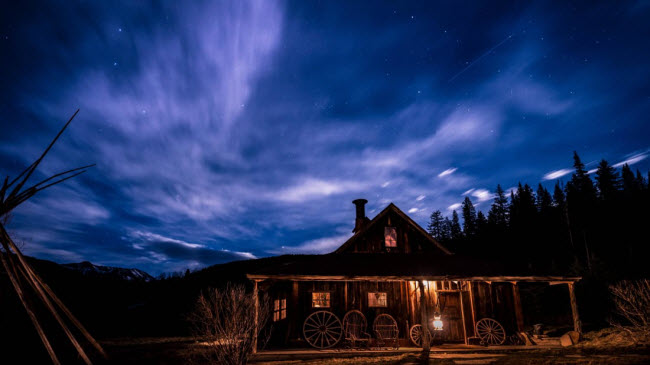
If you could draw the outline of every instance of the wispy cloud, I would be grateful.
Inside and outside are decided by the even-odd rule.
[[[279,248],[273,249],[268,252],[278,254],[285,254],[289,253],[294,254],[316,254],[329,253],[333,251],[343,244],[352,234],[340,234],[334,236],[324,237],[306,241],[300,244],[293,246],[282,246]]]
[[[573,170],[571,169],[562,169],[558,170],[552,171],[544,175],[542,179],[545,180],[550,180],[557,179],[573,172]]]
[[[452,174],[458,169],[456,168],[450,168],[443,171],[438,174],[438,177],[444,177]]]
[[[636,154],[628,158],[613,165],[616,168],[621,167],[626,164],[628,165],[632,165],[637,163],[647,158],[648,157],[648,153],[639,153],[641,154]]]
[[[356,182],[350,181],[329,181],[311,178],[308,178],[295,185],[287,188],[277,193],[277,199],[289,202],[298,202],[312,199],[325,197],[346,192],[353,192],[361,189],[362,185]]]

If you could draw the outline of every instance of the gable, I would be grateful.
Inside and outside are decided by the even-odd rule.
[[[450,255],[452,253],[439,243],[414,221],[393,204],[391,203],[373,219],[365,224],[361,229],[357,230],[353,236],[335,251],[335,253],[350,253],[354,252],[367,253],[407,253],[430,252]]]

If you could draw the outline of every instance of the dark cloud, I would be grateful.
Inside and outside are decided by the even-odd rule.
[[[11,229],[24,240],[26,253],[66,262],[84,259],[103,264],[137,267],[156,273],[241,258],[289,252],[320,252],[330,250],[348,236],[353,224],[352,198],[367,197],[371,216],[392,200],[424,225],[431,210],[455,207],[467,193],[484,210],[496,184],[535,183],[562,174],[575,148],[587,163],[605,157],[613,163],[634,159],[640,169],[648,169],[648,150],[650,91],[647,84],[650,55],[644,42],[650,32],[648,8],[620,3],[527,4],[514,1],[466,5],[413,2],[288,2],[256,1],[116,4],[39,2],[14,2],[0,14],[0,121],[0,165],[3,173],[15,174],[32,161],[74,109],[81,108],[80,115],[43,164],[43,174],[88,163],[98,163],[87,175],[43,194],[16,211]]]

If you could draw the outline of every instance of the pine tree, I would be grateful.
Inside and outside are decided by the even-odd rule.
[[[638,186],[640,190],[645,190],[646,186],[646,183],[644,178],[640,171],[637,168],[636,178],[637,186]]]
[[[463,225],[463,229],[465,236],[470,237],[474,237],[476,234],[477,220],[476,211],[469,197],[466,196],[462,204]]]
[[[571,179],[567,185],[567,191],[581,195],[581,198],[586,200],[590,199],[596,195],[594,186],[592,181],[588,174],[584,164],[582,163],[578,154],[574,150],[574,165],[575,171],[572,175]]]
[[[442,233],[443,229],[442,224],[443,226],[444,219],[440,210],[437,210],[432,213],[430,217],[430,221],[428,227],[428,233],[432,236],[440,240],[442,239]]]
[[[639,190],[637,185],[637,181],[633,173],[628,164],[624,164],[622,167],[621,174],[623,190],[627,195],[632,194]]]
[[[598,189],[599,194],[599,198],[604,201],[608,201],[613,199],[618,192],[620,184],[618,173],[616,171],[607,161],[603,159],[599,164],[596,173],[596,185]]]
[[[451,229],[452,224],[451,219],[450,221],[448,217],[445,217],[442,226],[442,228],[440,240],[443,241],[450,241],[452,236]]]
[[[462,232],[461,227],[459,221],[459,217],[456,211],[454,210],[452,214],[452,218],[450,227],[450,231],[451,239],[455,241],[460,240],[462,237]]]
[[[547,214],[550,212],[553,205],[553,200],[550,194],[546,188],[545,189],[541,183],[538,186],[536,203],[538,211],[543,214]]]
[[[494,201],[488,213],[488,223],[492,226],[498,228],[505,229],[508,223],[508,212],[509,208],[508,203],[508,199],[505,194],[504,190],[501,187],[501,185],[497,185]]]
[[[554,188],[553,201],[554,206],[559,208],[564,211],[566,204],[566,199],[562,186],[561,186],[559,181],[557,181]]]
[[[479,211],[477,214],[477,236],[481,236],[485,235],[487,231],[488,223],[487,219],[483,212]]]

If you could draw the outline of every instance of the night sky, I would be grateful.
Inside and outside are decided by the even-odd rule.
[[[449,216],[467,194],[486,213],[498,182],[506,189],[521,183],[553,185],[557,179],[569,179],[574,149],[591,170],[602,157],[613,164],[627,161],[645,175],[650,167],[650,2],[625,1],[587,2],[412,2],[302,1],[283,2],[261,1],[162,1],[148,2],[78,1],[10,2],[0,12],[0,173],[14,176],[31,163],[78,107],[81,112],[44,162],[37,178],[92,162],[98,165],[82,176],[46,191],[18,208],[8,226],[26,254],[59,262],[91,261],[98,264],[141,268],[153,274],[199,267],[232,260],[286,253],[328,253],[349,238],[354,224],[353,198],[368,198],[367,215],[371,218],[392,201],[424,227],[432,210],[440,209]]]

